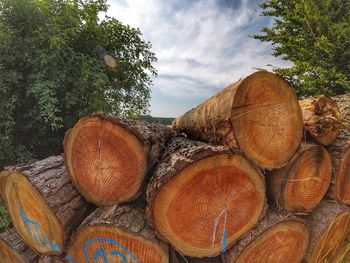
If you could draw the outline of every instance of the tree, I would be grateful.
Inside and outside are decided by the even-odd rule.
[[[350,91],[350,2],[339,0],[292,0],[288,1],[280,0],[268,0],[260,5],[262,11],[261,15],[274,17],[274,22],[271,28],[266,27],[262,29],[262,34],[252,36],[264,42],[271,42],[273,46],[273,55],[292,62],[293,66],[289,68],[285,68],[273,67],[273,71],[285,77],[293,86],[296,90],[299,96],[319,95],[324,93],[329,95],[340,94]]]
[[[64,132],[73,125],[79,118],[92,112],[101,111],[132,117],[146,113],[149,103],[152,79],[157,73],[152,64],[157,60],[151,49],[151,44],[141,39],[141,32],[137,29],[125,25],[113,18],[107,17],[100,22],[98,14],[108,10],[106,0],[1,0],[0,6],[0,167],[6,164],[24,161],[33,158],[40,158],[61,152]],[[117,67],[107,68],[112,57],[116,58]]]

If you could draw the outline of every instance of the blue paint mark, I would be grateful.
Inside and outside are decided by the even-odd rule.
[[[73,263],[77,263],[75,258],[72,256],[66,256],[65,259],[70,262]]]
[[[48,244],[52,251],[57,251],[61,253],[62,251],[60,247],[57,243],[52,243],[49,238],[44,235],[44,232],[40,224],[36,221],[29,219],[25,212],[23,211],[21,207],[19,207],[21,217],[24,222],[25,225],[28,232],[34,240],[38,248],[39,247],[43,247],[45,248]],[[34,226],[35,230],[35,233],[33,233],[31,226]],[[41,245],[40,243],[41,240]]]
[[[110,254],[115,256],[119,256],[123,258],[123,263],[128,263],[126,256],[130,256],[133,259],[134,263],[140,263],[136,257],[128,250],[120,244],[112,239],[104,238],[97,238],[95,239],[90,240],[85,244],[84,251],[85,259],[86,263],[90,263],[88,252],[89,248],[90,245],[99,241],[109,243],[114,245],[118,247],[118,248],[123,251],[111,251]],[[93,260],[97,260],[97,259],[101,254],[104,261],[104,263],[108,263],[107,255],[106,254],[103,248],[99,248],[95,254],[93,258]]]
[[[226,227],[225,225],[223,232],[222,240],[221,245],[221,252],[225,252],[226,251],[227,243],[227,232]]]

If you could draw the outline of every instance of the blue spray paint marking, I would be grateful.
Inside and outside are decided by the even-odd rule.
[[[140,263],[136,257],[128,250],[120,244],[112,239],[104,238],[97,238],[95,239],[90,240],[85,244],[84,251],[85,259],[86,263],[90,263],[88,252],[89,248],[90,245],[96,242],[100,241],[112,244],[118,247],[123,252],[117,251],[111,251],[110,254],[116,256],[121,256],[123,260],[123,263],[128,263],[128,261],[126,257],[127,255],[131,257],[133,259],[134,263]],[[104,261],[104,263],[108,263],[107,255],[106,254],[103,248],[99,248],[95,254],[93,258],[95,261],[101,254]]]
[[[223,231],[223,235],[221,245],[221,252],[225,252],[226,251],[227,243],[227,234],[226,225]]]
[[[21,217],[24,222],[25,225],[28,232],[35,241],[36,245],[39,247],[43,247],[45,248],[48,244],[52,251],[57,251],[61,253],[62,251],[60,247],[57,243],[52,243],[49,238],[44,235],[44,232],[40,224],[36,221],[29,219],[25,212],[23,211],[21,207],[19,207]],[[34,226],[36,234],[32,232],[31,226]],[[41,240],[41,245],[40,243]]]
[[[77,263],[75,258],[71,256],[66,256],[65,259],[70,262],[73,263]]]

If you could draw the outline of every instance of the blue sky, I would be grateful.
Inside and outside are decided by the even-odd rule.
[[[152,116],[173,117],[179,116],[211,96],[229,84],[255,71],[255,68],[265,68],[268,63],[276,66],[289,65],[289,63],[278,58],[271,56],[271,45],[253,39],[248,36],[259,31],[262,27],[272,24],[272,19],[259,16],[258,0],[199,0],[195,1],[183,0],[109,0],[110,8],[107,15],[112,16],[125,24],[140,28],[144,39],[152,43],[152,50],[159,59],[155,65],[158,71],[158,77],[154,79],[150,110]]]

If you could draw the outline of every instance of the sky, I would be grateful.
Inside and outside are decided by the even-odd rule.
[[[160,117],[175,117],[181,115],[210,97],[228,85],[254,72],[258,68],[267,68],[268,63],[277,66],[289,66],[289,62],[271,56],[271,45],[254,39],[248,36],[259,32],[262,27],[272,25],[272,19],[259,16],[259,0],[136,0],[109,0],[110,8],[106,15],[114,17],[123,23],[140,29],[144,40],[151,42],[153,51],[158,59],[154,65],[158,71],[158,76],[153,80],[154,84],[151,89],[150,115]]]

